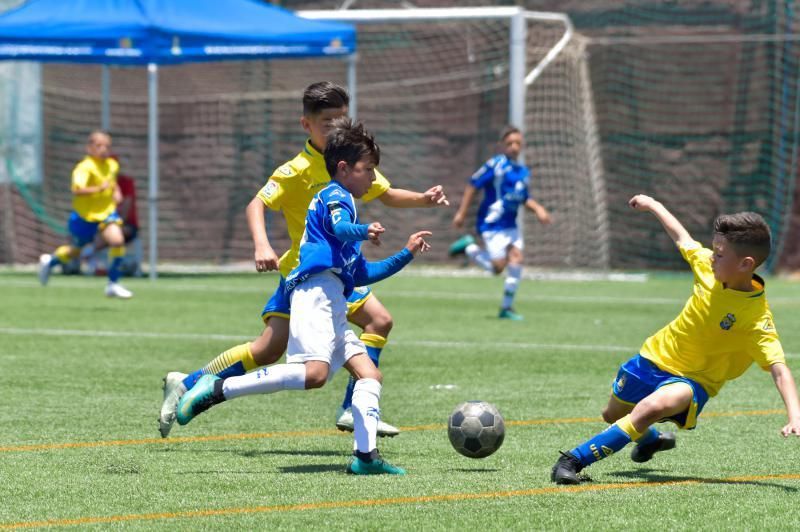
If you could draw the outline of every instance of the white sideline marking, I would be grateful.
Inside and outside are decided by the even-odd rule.
[[[476,342],[431,340],[406,340],[393,338],[390,344],[404,346],[433,347],[468,349],[473,349],[477,347],[495,347],[524,350],[562,350],[612,352],[618,352],[631,353],[638,350],[640,346],[628,346],[577,344],[556,344],[521,342],[475,341]],[[15,335],[71,336],[88,337],[122,337],[189,340],[212,340],[239,341],[253,339],[253,335],[243,335],[175,333],[82,330],[78,329],[24,328],[0,328],[0,334]],[[786,353],[786,358],[799,358],[800,354]]]

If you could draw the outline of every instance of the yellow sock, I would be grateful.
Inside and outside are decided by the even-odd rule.
[[[62,245],[55,250],[54,255],[63,265],[69,263],[76,254],[73,247],[69,245]]]
[[[388,340],[384,337],[377,334],[367,333],[362,333],[360,336],[360,340],[367,346],[381,349],[384,348]]]
[[[118,246],[109,248],[108,254],[111,259],[120,257],[124,257],[126,254],[126,248],[123,244],[122,246]]]
[[[637,431],[633,425],[631,421],[631,415],[629,414],[616,421],[616,425],[631,438],[632,441],[635,441],[641,438],[644,434]],[[645,434],[647,431],[645,428]]]
[[[241,374],[248,372],[258,367],[254,359],[250,347],[252,343],[248,343],[237,345],[225,351],[216,357],[203,368],[205,373],[218,375],[223,374],[228,374],[230,369],[239,364],[243,371]],[[234,374],[239,373],[234,369]]]

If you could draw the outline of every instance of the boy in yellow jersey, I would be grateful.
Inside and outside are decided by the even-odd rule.
[[[717,394],[725,382],[739,377],[754,362],[770,373],[786,407],[788,421],[780,432],[784,437],[794,434],[800,436],[800,404],[794,379],[787,365],[764,291],[764,281],[753,272],[769,255],[771,244],[770,230],[759,214],[748,212],[720,216],[715,220],[712,249],[707,249],[693,239],[681,224],[661,203],[646,195],[637,195],[628,202],[635,210],[653,213],[676,244],[694,273],[693,293],[677,318],[645,341],[639,354],[622,365],[614,382],[611,396],[602,416],[610,427],[561,456],[552,470],[551,479],[558,484],[576,484],[580,482],[577,474],[584,468],[619,451],[632,441],[637,442],[630,457],[636,462],[647,462],[656,452],[675,448],[674,434],[657,432],[652,426],[656,422],[670,420],[680,428],[693,429],[707,399]]]
[[[262,311],[265,328],[259,337],[250,342],[235,346],[220,354],[203,367],[189,374],[169,372],[164,380],[164,397],[159,418],[159,429],[163,438],[167,436],[175,420],[176,408],[181,397],[203,374],[212,374],[222,378],[242,375],[261,366],[274,363],[284,354],[289,336],[289,303],[284,286],[284,277],[298,265],[298,252],[309,204],[314,195],[330,182],[323,155],[332,121],[347,114],[349,97],[345,89],[331,82],[319,82],[306,87],[303,96],[303,113],[300,122],[309,137],[303,150],[293,159],[277,169],[247,207],[246,214],[255,249],[254,258],[256,270],[260,272],[280,270],[281,278],[277,289]],[[348,299],[348,320],[363,329],[360,339],[366,345],[367,353],[377,368],[380,355],[393,324],[391,315],[369,289],[358,287]],[[384,205],[398,208],[445,206],[449,205],[441,186],[435,186],[424,192],[415,192],[391,187],[389,181],[376,169],[376,179],[362,200],[367,201],[379,198]],[[270,243],[265,226],[265,208],[282,211],[291,240],[291,248],[279,259]],[[336,426],[342,430],[353,431],[351,403],[355,381],[350,379],[344,400],[337,414]],[[398,429],[381,420],[378,427],[378,436],[393,436],[399,433]]]
[[[119,167],[117,161],[110,157],[111,137],[107,132],[96,130],[89,135],[87,146],[87,156],[77,164],[72,173],[73,210],[69,217],[68,226],[71,237],[71,245],[64,245],[57,248],[53,255],[45,254],[40,257],[39,278],[42,285],[46,285],[53,267],[59,264],[63,266],[79,256],[82,247],[92,242],[98,232],[109,246],[109,255],[111,262],[108,272],[109,282],[105,290],[106,296],[126,299],[132,297],[132,293],[117,283],[121,275],[120,267],[126,251],[124,237],[121,227],[122,221],[116,211],[116,204],[121,201],[121,194],[117,182]]]

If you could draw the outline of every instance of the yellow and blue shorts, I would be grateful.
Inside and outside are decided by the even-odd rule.
[[[285,286],[285,278],[281,275],[278,287],[263,308],[261,316],[265,324],[271,316],[278,316],[288,319],[290,316],[290,298]],[[347,313],[348,317],[361,307],[372,294],[370,287],[356,287],[347,300],[348,311]]]
[[[81,247],[93,241],[98,231],[102,231],[107,226],[113,223],[121,226],[122,220],[116,212],[114,212],[101,222],[90,222],[80,217],[74,210],[70,215],[68,222],[68,229],[71,236],[72,244],[77,247]]]
[[[634,405],[661,387],[680,382],[688,384],[693,390],[692,402],[686,411],[666,419],[675,423],[678,427],[689,430],[695,428],[697,419],[709,398],[708,394],[702,386],[694,380],[664,371],[647,359],[638,354],[622,365],[613,384],[612,391],[613,396],[621,402]]]

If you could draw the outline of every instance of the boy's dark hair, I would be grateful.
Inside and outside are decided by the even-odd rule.
[[[513,125],[508,125],[503,128],[499,137],[500,142],[504,141],[508,136],[512,134],[517,133],[521,134],[521,130],[517,127]]]
[[[349,96],[346,90],[340,86],[328,81],[314,83],[310,85],[304,90],[303,97],[303,114],[306,116],[315,115],[326,109],[339,109],[349,105]]]
[[[752,212],[741,212],[734,214],[724,214],[717,217],[714,222],[714,234],[725,238],[739,257],[750,256],[754,258],[756,267],[763,263],[769,255],[771,248],[771,233],[769,227],[759,214]]]
[[[327,141],[324,153],[324,158],[327,171],[332,178],[335,176],[338,162],[345,161],[348,166],[353,166],[364,158],[368,158],[377,166],[380,160],[380,148],[372,136],[360,122],[353,122],[350,118],[344,117],[335,120],[331,124],[331,129],[327,136]]]

